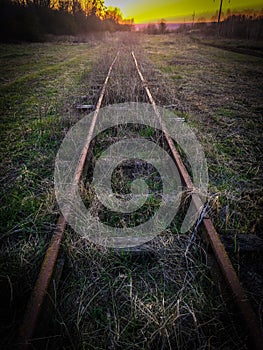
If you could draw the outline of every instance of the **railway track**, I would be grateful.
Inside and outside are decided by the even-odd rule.
[[[200,213],[199,229],[205,242],[211,246],[215,258],[234,301],[238,309],[249,334],[249,338],[254,349],[262,349],[263,337],[262,331],[256,316],[250,304],[246,294],[241,284],[215,228],[212,221],[206,213]],[[31,345],[31,340],[38,326],[44,304],[48,293],[48,289],[53,277],[60,249],[61,242],[63,241],[65,230],[67,226],[67,216],[69,212],[60,215],[57,222],[56,228],[44,258],[39,275],[36,282],[31,296],[29,300],[22,324],[20,328],[18,344],[20,349],[30,349]],[[99,112],[102,106],[114,66],[118,60],[120,53],[118,52],[114,58],[110,66],[103,84],[100,89],[100,93],[95,108],[87,137],[74,176],[72,187],[73,188],[79,185],[84,169],[87,165],[87,158],[90,148],[96,123],[98,118]],[[179,172],[183,185],[187,191],[192,192],[194,187],[192,180],[176,148],[173,140],[164,126],[162,128],[165,141]],[[154,98],[149,88],[149,84],[144,77],[134,52],[132,51],[131,56],[143,89],[152,108],[162,126],[162,119],[158,108]],[[193,204],[198,212],[202,205],[201,200],[198,194],[192,193],[191,199]]]

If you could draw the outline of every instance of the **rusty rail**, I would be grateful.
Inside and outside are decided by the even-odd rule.
[[[23,321],[19,331],[19,335],[18,344],[19,348],[24,350],[29,348],[31,340],[37,325],[42,307],[44,302],[56,263],[67,222],[67,214],[64,216],[61,214],[57,222],[57,226],[45,255],[40,272],[27,306]],[[76,171],[74,175],[74,180],[73,187],[79,184],[92,138],[98,115],[113,67],[119,55],[119,51],[113,61],[109,69],[100,94],[93,116],[91,124],[84,147],[82,151]]]
[[[263,332],[255,314],[251,306],[245,291],[240,282],[235,270],[214,226],[211,219],[208,216],[203,219],[202,225],[206,236],[210,244],[223,276],[228,285],[233,296],[234,301],[239,311],[243,318],[244,323],[249,333],[254,350],[261,350],[263,345]],[[194,187],[191,178],[188,173],[177,150],[171,137],[164,126],[163,131],[166,141],[170,148],[171,152],[183,181],[187,189],[191,191]],[[135,52],[131,52],[139,76],[143,85],[150,102],[156,115],[159,119],[161,126],[162,124],[162,120],[155,102],[141,71],[134,53]],[[200,211],[201,201],[198,195],[193,194],[192,199],[195,206],[198,211]]]
[[[67,221],[67,213],[65,216],[61,215],[58,219],[56,229],[54,233],[42,264],[40,272],[29,301],[27,307],[22,325],[20,328],[18,345],[23,350],[28,349],[31,343],[40,315],[41,311],[55,267],[61,243],[63,239]],[[235,303],[239,310],[244,320],[254,345],[253,349],[261,350],[263,342],[263,334],[255,314],[251,307],[245,292],[232,265],[230,260],[210,218],[205,216],[202,223],[203,229],[215,255],[217,262],[234,298]],[[73,187],[79,184],[92,138],[98,115],[113,67],[119,55],[118,52],[110,67],[102,88],[94,113],[90,129],[82,152],[79,161],[78,166],[74,174]],[[186,188],[191,191],[193,188],[193,184],[191,178],[188,173],[169,133],[164,126],[163,130],[166,141],[170,148],[173,157]],[[140,69],[136,58],[134,52],[131,52],[139,76],[154,111],[162,124],[161,118],[156,104]],[[199,210],[202,204],[201,200],[197,194],[192,194],[192,200],[197,210]]]

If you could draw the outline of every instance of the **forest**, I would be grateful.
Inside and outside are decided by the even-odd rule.
[[[5,0],[0,0],[0,39],[2,42],[29,41],[45,41],[48,35],[74,35],[85,34],[90,32],[107,31],[131,31],[133,20],[124,20],[119,8],[106,7],[103,0]]]
[[[51,36],[70,36],[85,35],[89,33],[107,31],[111,32],[122,31],[130,31],[134,28],[134,19],[124,19],[120,9],[116,7],[106,7],[103,0],[0,0],[0,42],[19,42],[23,41],[40,42],[49,41]],[[226,38],[233,38],[251,40],[263,40],[263,12],[255,13],[251,10],[244,11],[241,13],[237,13],[227,10],[225,15],[222,13],[221,21],[218,21],[218,12],[209,21],[204,18],[199,18],[191,23],[184,23],[180,25],[179,32],[186,32],[190,30],[196,30],[206,35],[219,35]],[[161,20],[159,24],[152,23],[142,29],[149,34],[164,34],[170,31],[164,20]]]

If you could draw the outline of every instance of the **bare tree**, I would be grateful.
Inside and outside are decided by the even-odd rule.
[[[161,19],[161,22],[159,24],[159,30],[160,34],[165,34],[167,30],[167,27],[165,19]]]

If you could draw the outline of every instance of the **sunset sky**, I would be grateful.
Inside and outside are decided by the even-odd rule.
[[[199,17],[205,17],[209,19],[211,18],[219,8],[220,0],[162,0],[158,1],[148,0],[105,0],[105,5],[108,6],[119,7],[121,10],[125,18],[133,17],[135,19],[135,23],[140,23],[153,21],[159,21],[162,17],[169,21],[176,21],[191,20],[194,10],[196,14],[196,20]],[[223,0],[223,11],[225,11],[229,8],[233,10],[252,9],[250,8],[259,9],[263,8],[263,0],[229,0]]]

